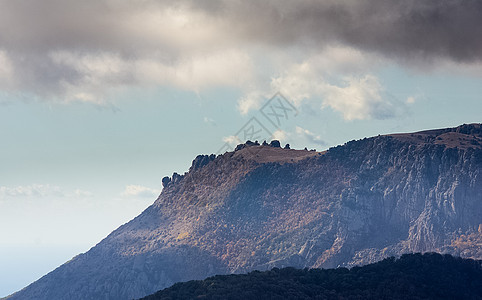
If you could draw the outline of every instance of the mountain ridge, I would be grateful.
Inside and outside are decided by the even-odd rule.
[[[154,203],[133,220],[121,226],[86,253],[80,255],[13,295],[10,299],[85,299],[92,298],[123,299],[141,297],[180,281],[204,278],[214,274],[244,273],[255,269],[266,270],[276,267],[329,267],[363,265],[390,256],[413,252],[439,251],[476,259],[482,258],[480,242],[482,211],[482,128],[480,124],[465,124],[459,127],[404,134],[386,135],[351,141],[323,152],[287,149],[249,143],[235,151],[216,156],[197,156],[188,172],[163,179],[163,191]]]

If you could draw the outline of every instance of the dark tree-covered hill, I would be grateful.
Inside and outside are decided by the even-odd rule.
[[[449,255],[442,255],[434,253],[424,254],[406,254],[397,259],[391,257],[379,262],[361,267],[330,269],[297,269],[289,267],[281,269],[275,268],[269,271],[254,271],[244,275],[219,275],[202,280],[180,283],[141,299],[145,300],[210,299],[352,299],[482,299],[482,274],[481,261],[469,259],[456,258]]]

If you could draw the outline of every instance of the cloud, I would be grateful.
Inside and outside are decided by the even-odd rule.
[[[259,109],[261,106],[262,102],[266,100],[268,98],[263,95],[267,92],[266,91],[258,90],[252,90],[244,95],[238,100],[237,107],[238,111],[243,115],[245,115],[249,113],[249,111]]]
[[[326,146],[327,144],[323,139],[322,141],[321,136],[315,134],[308,130],[298,126],[296,126],[295,130],[296,134],[309,142],[313,144],[317,144],[321,146]]]
[[[131,198],[148,198],[157,197],[160,192],[161,191],[142,186],[138,185],[127,185],[124,191],[121,195],[122,197]]]
[[[204,117],[203,120],[204,122],[213,126],[217,126],[217,125],[214,119],[208,117]]]
[[[35,95],[43,99],[65,102],[78,101],[105,104],[108,97],[124,88],[169,85],[188,90],[197,91],[214,86],[240,86],[251,80],[252,70],[251,57],[229,41],[229,34],[215,18],[191,7],[189,3],[174,4],[160,1],[135,1],[128,3],[106,0],[85,2],[48,0],[42,4],[25,0],[14,2],[0,1],[0,26],[10,31],[0,33],[0,61],[3,67],[0,71],[0,78],[8,77],[14,84],[7,84],[2,80],[0,89]]]
[[[369,55],[365,55],[356,49],[337,47],[335,48],[328,48],[323,52],[298,63],[287,66],[286,71],[271,81],[272,90],[278,90],[299,107],[302,102],[308,101],[322,108],[330,108],[335,111],[341,113],[345,120],[387,119],[399,115],[405,110],[404,103],[387,94],[376,76],[371,74],[366,74],[368,68],[381,62],[379,58]]]
[[[17,0],[13,1],[0,1],[0,28],[9,28],[0,32],[0,89],[13,95],[32,95],[44,100],[65,102],[80,101],[104,105],[124,88],[167,85],[195,92],[221,86],[235,87],[244,94],[238,102],[238,109],[243,114],[259,107],[260,102],[271,95],[275,87],[290,91],[294,102],[300,103],[314,97],[323,97],[323,106],[340,111],[346,120],[391,117],[399,105],[381,93],[383,89],[375,76],[377,66],[393,62],[416,69],[444,67],[481,75],[482,45],[478,30],[482,24],[482,2],[473,0],[386,1],[380,0],[317,1],[313,0],[287,1],[232,1],[224,0],[202,1],[186,0],[174,1],[137,0],[131,1],[97,0],[76,1],[70,0],[49,0],[43,1]],[[344,99],[334,101],[335,94]],[[353,95],[351,102],[343,97]]]
[[[386,99],[382,97],[383,88],[376,77],[372,75],[367,75],[360,78],[350,77],[345,79],[346,85],[342,87],[330,85],[325,86],[323,93],[325,97],[323,103],[323,107],[329,107],[336,111],[341,112],[345,120],[359,120],[375,118],[376,119],[384,119],[392,117],[395,113],[394,105]]]
[[[22,186],[11,187],[1,186],[0,189],[0,197],[41,197],[52,196],[61,197],[66,195],[64,193],[59,186],[55,186],[39,184],[32,184],[34,185]]]
[[[60,198],[69,198],[76,197],[81,198],[92,197],[94,193],[80,189],[76,189],[73,191],[69,191],[55,185],[45,184],[32,184],[30,185],[18,186],[12,187],[4,186],[0,186],[0,199],[11,198],[23,197],[28,198],[43,198],[47,197]]]
[[[92,192],[79,189],[75,189],[77,190],[74,190],[74,195],[78,197],[85,198],[89,198],[94,196],[94,194]]]
[[[281,142],[282,142],[286,141],[288,137],[288,133],[280,129],[277,129],[272,135],[272,140],[277,140]]]
[[[406,99],[406,103],[408,104],[412,104],[416,102],[416,98],[414,96],[410,96]]]
[[[13,67],[11,62],[5,50],[0,50],[0,81],[3,88],[7,88],[10,86],[12,78]]]
[[[481,1],[450,0],[446,1],[430,0],[426,1],[408,0],[403,2],[392,0],[359,0],[337,1],[333,0],[323,1],[307,0],[295,1],[266,1],[262,3],[253,0],[240,2],[228,1],[218,1],[205,6],[198,4],[206,13],[226,18],[237,33],[246,39],[279,45],[306,44],[310,46],[322,47],[327,44],[343,44],[369,51],[374,51],[392,58],[413,59],[427,59],[442,57],[456,61],[474,61],[482,59],[482,41],[477,30],[482,24],[482,5]],[[218,10],[212,11],[213,6],[219,6]]]
[[[236,136],[232,135],[232,136],[223,137],[223,142],[230,144],[238,144],[243,142]]]

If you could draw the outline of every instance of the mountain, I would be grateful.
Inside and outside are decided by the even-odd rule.
[[[346,299],[482,299],[482,262],[468,259],[455,258],[449,255],[444,256],[434,253],[424,254],[406,254],[397,259],[392,257],[379,262],[361,267],[330,269],[301,269],[288,268],[280,269],[276,268],[265,272],[254,271],[245,275],[219,275],[203,280],[180,283],[141,299],[145,300],[226,299],[236,300],[253,299],[331,299],[335,300]]]
[[[457,127],[406,134],[384,135],[350,142],[323,152],[283,149],[276,144],[264,145],[249,143],[238,146],[236,151],[218,155],[199,155],[193,162],[189,171],[183,175],[175,174],[162,180],[164,187],[158,199],[139,216],[120,227],[87,252],[79,255],[12,296],[11,299],[124,299],[139,298],[181,281],[204,278],[217,274],[244,273],[254,270],[268,270],[275,267],[328,268],[368,264],[390,256],[398,256],[405,253],[433,251],[478,259],[482,259],[482,124],[471,124]]]

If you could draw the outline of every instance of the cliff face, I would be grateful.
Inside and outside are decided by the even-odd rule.
[[[273,267],[332,267],[371,263],[388,256],[412,252],[438,251],[482,260],[482,128],[478,123],[452,128],[415,133],[381,136],[350,142],[323,152],[284,149],[267,146],[250,146],[218,156],[198,156],[188,173],[163,180],[165,187],[156,202],[132,221],[120,227],[88,252],[78,256],[14,295],[11,299],[126,299],[144,296],[179,281],[204,278],[211,275],[269,269]]]

